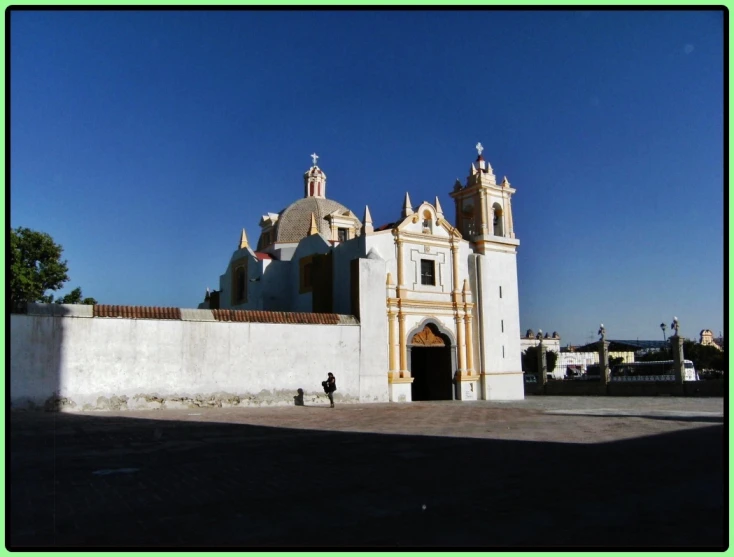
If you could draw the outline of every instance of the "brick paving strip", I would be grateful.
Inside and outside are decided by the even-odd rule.
[[[724,544],[723,405],[722,399],[541,397],[513,403],[432,403],[289,407],[78,413],[13,413],[11,417],[10,489],[11,503],[10,546],[255,546],[488,547],[602,546],[711,547]]]

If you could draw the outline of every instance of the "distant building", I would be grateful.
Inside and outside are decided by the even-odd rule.
[[[580,346],[570,346],[563,349],[556,367],[564,367],[563,373],[568,376],[579,375],[587,372],[588,365],[599,364],[599,345],[597,341]],[[664,346],[668,344],[661,341],[637,341],[609,340],[609,360],[621,358],[623,363],[630,363],[635,361],[635,356],[650,350],[657,350],[658,343]]]
[[[544,333],[543,340],[543,344],[546,350],[560,354],[560,336],[555,330],[552,334]],[[532,329],[528,329],[526,332],[524,337],[521,337],[520,342],[521,352],[525,353],[529,348],[540,345],[540,340]],[[565,370],[559,374],[559,366],[557,362],[552,374],[554,378],[562,379],[565,372]]]
[[[634,356],[641,356],[645,354],[669,348],[670,346],[669,341],[649,340],[609,340],[609,351],[610,357],[625,357],[625,362],[634,360],[626,360],[627,356],[622,355],[630,353]],[[598,351],[598,341],[581,346],[576,347],[576,351]]]
[[[560,353],[560,343],[561,337],[555,330],[552,334],[545,332],[543,339],[543,343],[547,350]],[[540,341],[537,336],[530,328],[520,340],[521,351],[524,353],[528,348],[539,345]]]
[[[714,339],[713,332],[707,329],[703,329],[700,334],[700,344],[704,346],[713,346],[719,350],[723,350],[722,345],[715,341],[719,339]]]

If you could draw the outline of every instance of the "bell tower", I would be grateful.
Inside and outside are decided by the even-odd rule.
[[[483,146],[479,142],[476,146],[478,156],[472,164],[464,186],[457,178],[453,191],[450,194],[456,205],[456,226],[464,238],[476,244],[480,253],[484,252],[485,243],[494,242],[514,244],[515,236],[512,217],[511,198],[514,191],[506,177],[498,184],[490,163],[482,157]]]
[[[325,198],[326,176],[324,172],[316,165],[316,162],[319,157],[315,153],[311,155],[313,162],[312,166],[304,175],[304,198],[308,197]]]

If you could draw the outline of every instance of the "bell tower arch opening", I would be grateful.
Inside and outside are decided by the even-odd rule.
[[[501,205],[498,203],[494,203],[492,207],[493,225],[493,231],[494,235],[500,237],[504,236],[503,223],[503,211]]]
[[[446,330],[434,319],[425,320],[408,334],[408,367],[413,378],[412,389],[412,401],[451,400],[456,399],[454,383],[456,345],[450,332]]]

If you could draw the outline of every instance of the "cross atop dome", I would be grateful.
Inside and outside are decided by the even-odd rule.
[[[316,166],[317,164],[317,159],[320,157],[316,154],[314,153],[310,155],[313,161],[313,166]]]

